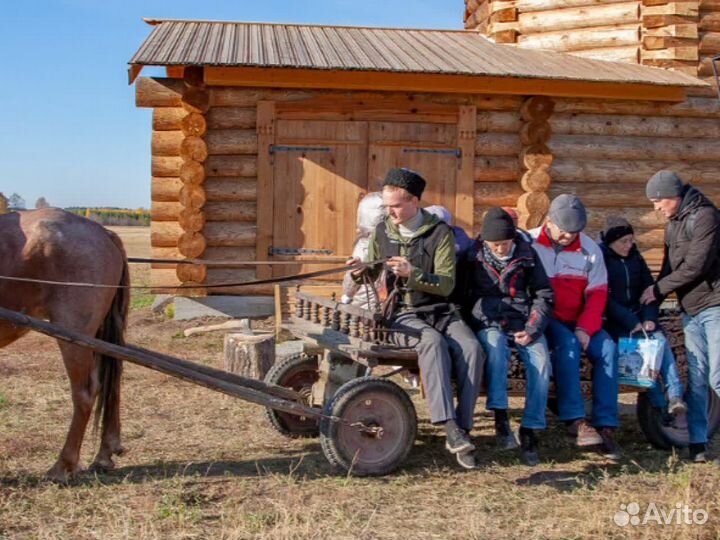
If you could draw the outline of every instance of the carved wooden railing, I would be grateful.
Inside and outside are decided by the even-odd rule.
[[[295,295],[295,317],[325,328],[331,329],[345,334],[354,341],[374,345],[375,356],[380,357],[392,363],[394,357],[407,359],[413,352],[406,349],[398,349],[390,339],[391,334],[385,326],[382,316],[378,313],[351,305],[338,302],[334,295],[329,299],[298,291]],[[687,375],[687,362],[680,313],[675,309],[662,309],[660,318],[661,326],[674,352],[681,377],[685,380]],[[514,349],[508,371],[508,385],[511,393],[523,393],[526,376],[524,365]],[[590,391],[592,378],[592,363],[583,355],[581,374],[583,393],[587,395]],[[622,391],[637,391],[637,389],[626,388]]]

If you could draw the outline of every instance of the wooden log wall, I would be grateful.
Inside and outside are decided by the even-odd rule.
[[[497,43],[514,43],[521,47],[559,51],[581,56],[612,61],[639,63],[641,58],[642,17],[640,0],[466,0],[465,28],[481,31]]]
[[[157,258],[197,258],[212,261],[255,261],[258,235],[257,189],[258,161],[258,103],[269,101],[312,102],[314,108],[327,96],[333,104],[318,110],[319,117],[330,119],[346,117],[351,112],[335,111],[339,99],[347,100],[349,93],[215,87],[206,89],[208,106],[197,107],[200,87],[192,87],[187,80],[140,78],[136,84],[136,100],[139,107],[153,107],[152,181],[151,185],[152,211],[151,240],[153,256]],[[420,121],[432,121],[433,103],[440,106],[455,105],[475,108],[474,219],[476,233],[487,208],[494,206],[515,206],[523,190],[519,182],[523,172],[518,158],[523,147],[520,135],[524,125],[520,110],[523,99],[517,96],[435,95],[384,93],[355,93],[350,103],[372,103],[371,115],[395,117],[402,121],[413,115]],[[241,269],[214,265],[203,268],[201,275],[186,276],[173,265],[157,264],[152,267],[151,282],[154,286],[168,285],[176,286],[182,283],[211,285],[249,281],[260,277],[254,269]],[[207,289],[208,294],[272,294],[272,286]],[[195,109],[184,101],[190,88]]]
[[[713,97],[717,95],[717,87],[712,67],[712,57],[720,54],[720,3],[716,0],[687,0],[680,2],[665,0],[466,0],[465,28],[478,30],[498,43],[513,43],[526,48],[553,50],[590,58],[660,67],[681,71],[700,78],[711,84],[712,88],[692,89],[694,95]]]
[[[518,157],[524,148],[519,135],[525,123],[520,111],[523,101],[520,97],[510,100],[496,100],[492,106],[486,107],[482,111],[478,107],[476,130],[474,186],[474,235],[479,233],[484,215],[489,208],[499,206],[516,208],[518,199],[524,193],[519,181],[524,172]]]
[[[155,258],[197,257],[206,260],[235,262],[256,260],[258,240],[258,137],[258,103],[294,101],[293,111],[305,101],[318,105],[329,95],[336,101],[352,97],[353,101],[373,104],[373,115],[383,115],[376,104],[411,103],[407,111],[395,110],[397,118],[418,109],[422,121],[427,121],[427,104],[475,106],[474,230],[467,233],[478,234],[485,210],[493,206],[516,207],[525,227],[533,227],[542,222],[550,200],[561,192],[577,193],[589,207],[589,234],[597,235],[609,214],[624,214],[636,227],[641,247],[650,254],[651,262],[657,264],[662,242],[663,222],[644,197],[644,184],[657,169],[671,168],[720,203],[720,147],[716,144],[720,131],[720,101],[699,95],[677,104],[650,102],[503,96],[429,95],[382,93],[353,94],[224,88],[207,88],[208,105],[204,114],[197,111],[197,88],[182,80],[138,79],[137,104],[156,108],[153,114],[152,247]],[[256,269],[209,266],[190,278],[170,265],[156,265],[151,273],[153,285],[237,283],[258,278]],[[272,294],[271,286],[250,288],[207,289],[208,293]],[[328,105],[317,113],[324,118],[345,118],[353,112],[337,111]],[[185,99],[188,94],[195,105],[189,105]]]
[[[720,128],[716,81],[713,76],[711,58],[720,54],[720,0],[691,0],[680,2],[663,0],[466,0],[465,28],[478,30],[497,42],[516,44],[521,47],[553,50],[591,58],[640,64],[682,71],[711,83],[711,88],[689,90],[690,97],[683,103],[673,104],[561,99],[557,101],[555,112],[548,120],[553,135],[548,143],[552,156],[550,197],[566,191],[577,193],[590,206],[590,233],[594,234],[602,229],[606,217],[611,214],[623,214],[636,224],[641,247],[657,262],[662,244],[662,221],[650,208],[644,196],[644,184],[653,173],[662,168],[675,170],[686,180],[697,185],[716,202],[720,204],[720,153],[717,149]]]
[[[185,70],[185,80],[141,78],[137,81],[136,100],[138,107],[153,107],[152,181],[151,186],[152,213],[151,238],[153,258],[193,258],[232,263],[255,260],[257,180],[257,136],[255,132],[257,92],[231,92],[236,97],[228,101],[223,90],[216,97],[214,89],[203,88],[200,77]],[[211,285],[249,281],[256,278],[255,269],[231,268],[222,265],[198,266],[155,264],[152,269],[151,280],[152,286]],[[215,294],[241,291],[237,288],[204,289],[200,287],[189,292]],[[272,294],[272,287],[244,287],[242,294]],[[240,99],[236,94],[248,94]]]
[[[552,181],[549,191],[551,198],[561,193],[576,193],[589,208],[589,234],[596,237],[609,215],[623,215],[635,226],[639,245],[653,265],[659,265],[662,249],[664,220],[654,211],[645,196],[645,185],[650,176],[661,169],[673,169],[686,181],[698,187],[716,203],[720,205],[720,150],[717,142],[720,135],[720,103],[716,98],[692,97],[684,103],[675,105],[644,102],[625,103],[612,101],[556,99],[554,114],[548,119],[553,133],[548,145],[554,155],[550,173]]]

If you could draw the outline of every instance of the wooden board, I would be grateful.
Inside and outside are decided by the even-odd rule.
[[[457,127],[452,125],[417,123],[389,122],[370,122],[370,131],[368,175],[370,191],[379,191],[388,169],[395,167],[407,167],[421,174],[427,180],[427,186],[422,198],[422,205],[442,205],[455,215],[456,211],[456,178],[460,163],[459,149],[457,145]]]
[[[355,238],[355,214],[358,202],[367,192],[367,122],[346,122],[291,120],[278,120],[275,145],[272,156],[274,179],[274,209],[272,245],[277,248],[301,248],[317,250],[328,250],[333,258],[350,256]],[[313,271],[336,266],[337,261],[326,266],[303,264],[273,267],[273,277]],[[339,276],[328,276],[329,280],[336,281]]]

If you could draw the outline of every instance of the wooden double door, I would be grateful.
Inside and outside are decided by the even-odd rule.
[[[440,204],[456,215],[456,180],[463,158],[457,142],[457,124],[405,122],[297,120],[276,120],[274,143],[270,148],[273,176],[273,216],[272,245],[268,253],[272,260],[326,259],[330,266],[344,260],[351,254],[356,236],[355,226],[358,201],[370,191],[379,191],[387,171],[394,167],[407,167],[420,173],[429,182],[421,201],[423,205]],[[323,269],[315,263],[284,266],[274,266],[272,276],[278,276]],[[328,280],[337,280],[338,276],[329,276]]]

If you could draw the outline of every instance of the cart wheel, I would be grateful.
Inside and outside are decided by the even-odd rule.
[[[417,428],[416,410],[406,392],[396,384],[391,381],[377,377],[362,377],[350,381],[342,385],[325,409],[326,414],[339,417],[350,423],[361,422],[364,426],[382,428],[379,434],[367,433],[343,423],[322,419],[320,425],[320,436],[321,446],[326,457],[331,464],[357,476],[379,476],[387,474],[396,469],[406,457],[414,444]]]
[[[673,423],[667,422],[663,414],[651,405],[647,392],[640,392],[637,398],[636,412],[640,426],[648,442],[659,449],[683,448],[689,445],[689,437],[686,420],[683,416]],[[714,391],[710,388],[708,404],[708,441],[720,427],[720,399]]]
[[[291,355],[280,360],[269,370],[265,377],[265,382],[289,388],[309,397],[312,386],[318,379],[318,356],[309,356],[303,353]],[[266,415],[273,429],[286,436],[294,438],[316,437],[320,433],[317,419],[301,416],[266,408]]]

